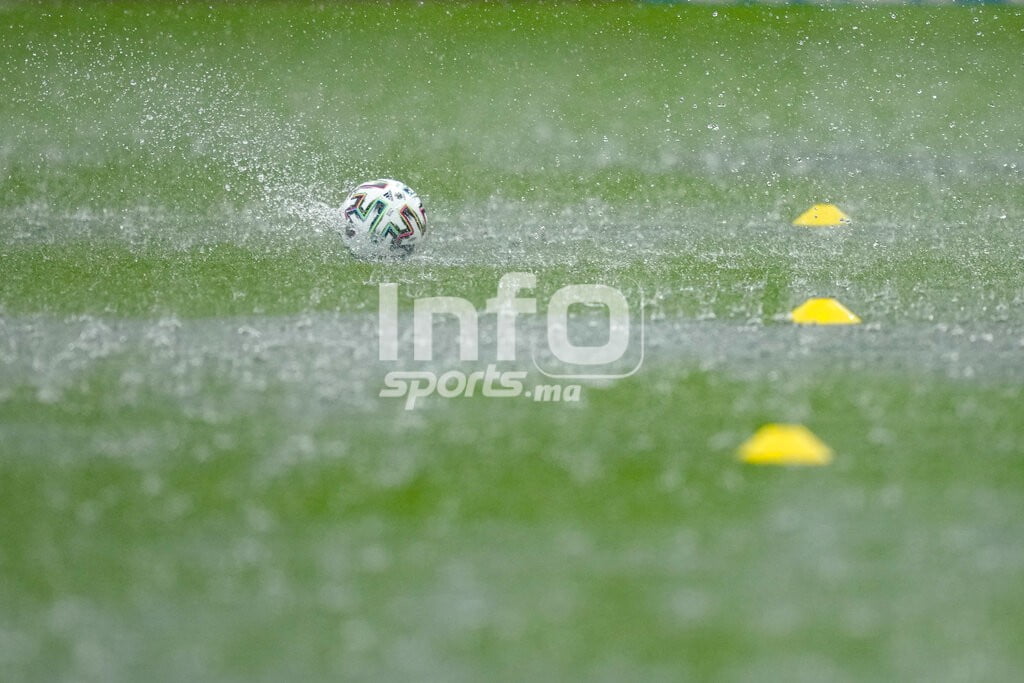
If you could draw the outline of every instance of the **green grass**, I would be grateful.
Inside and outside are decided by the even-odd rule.
[[[378,263],[353,261],[333,234],[312,244],[245,244],[217,243],[176,250],[105,243],[14,246],[3,257],[9,273],[0,284],[0,306],[10,314],[31,313],[193,317],[291,314],[318,311],[347,313],[377,311],[379,282],[399,282],[402,308],[409,308],[413,296],[462,296],[475,302],[481,310],[503,273],[513,270],[540,271],[536,295],[542,308],[557,288],[569,283],[601,282],[646,299],[650,313],[659,316],[749,317],[765,323],[776,319],[813,294],[840,296],[875,322],[934,321],[939,316],[947,322],[1016,321],[1012,311],[1024,297],[1019,253],[989,245],[999,231],[953,233],[938,243],[914,240],[915,234],[880,248],[877,243],[865,244],[864,228],[842,229],[830,237],[775,225],[771,229],[697,238],[694,243],[651,259],[649,252],[582,250],[577,244],[560,265],[517,260],[503,266],[422,262]]]
[[[871,680],[1011,680],[1022,667],[1024,449],[1024,166],[1024,12],[1015,6],[841,8],[449,3],[324,5],[298,4],[3,4],[0,14],[0,430],[0,679],[7,680]],[[612,284],[646,306],[648,348],[641,372],[623,381],[585,383],[580,403],[429,397],[413,412],[377,395],[388,370],[479,366],[377,361],[377,283],[398,282],[406,315],[415,296],[464,296],[482,310],[504,272],[535,272],[539,311],[563,284]],[[426,197],[431,229],[420,253],[399,263],[354,261],[338,240],[333,210],[357,180],[400,176]],[[832,466],[810,470],[745,467],[734,449],[763,422],[803,422],[836,451]],[[808,296],[836,296],[866,320],[859,328],[796,329],[784,315]],[[789,221],[815,201],[836,201],[854,221],[836,230],[796,230]]]

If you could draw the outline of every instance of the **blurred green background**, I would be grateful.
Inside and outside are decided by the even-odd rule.
[[[289,4],[3,4],[0,8],[0,556],[0,678],[7,680],[506,680],[1011,680],[1024,664],[1024,528],[1016,512],[1024,501],[1024,276],[1024,11],[1014,6],[955,7],[661,6],[622,4]],[[504,272],[536,272],[540,305],[563,284],[604,282],[646,301],[647,343],[643,369],[623,382],[586,384],[579,404],[431,397],[413,412],[377,395],[390,364],[377,361],[377,282],[399,282],[403,308],[420,295],[465,296],[482,310]],[[399,176],[424,196],[431,222],[423,249],[402,263],[355,262],[339,241],[337,205],[358,181]],[[750,468],[735,461],[734,449],[763,422],[804,422],[837,452],[833,466],[816,470]],[[866,321],[855,329],[802,329],[785,322],[786,311],[813,295],[836,296]],[[835,230],[796,230],[789,221],[817,200],[837,202],[854,220]],[[447,359],[400,368],[476,369]]]

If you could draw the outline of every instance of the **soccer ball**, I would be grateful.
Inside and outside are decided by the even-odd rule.
[[[407,256],[423,238],[427,223],[426,214],[421,201],[415,192],[402,182],[391,179],[380,179],[361,184],[352,191],[343,204],[344,236],[347,245],[354,254],[361,257]]]

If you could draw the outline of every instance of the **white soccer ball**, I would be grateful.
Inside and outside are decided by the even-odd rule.
[[[409,255],[423,238],[427,223],[426,214],[421,201],[415,192],[404,183],[391,179],[380,179],[361,184],[352,191],[343,204],[343,232],[346,243],[354,254],[361,257],[404,256]]]

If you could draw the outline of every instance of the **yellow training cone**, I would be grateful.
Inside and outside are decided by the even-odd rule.
[[[811,298],[793,310],[790,314],[791,321],[800,324],[836,325],[844,325],[861,324],[861,319],[835,299],[831,298]]]
[[[741,460],[748,464],[771,465],[798,465],[817,466],[829,464],[832,458],[832,450],[804,426],[797,424],[766,424],[758,429],[749,439],[740,446],[738,453]]]
[[[796,218],[793,222],[793,226],[814,227],[832,227],[847,223],[850,221],[849,217],[841,210],[836,206],[832,204],[816,204]]]

